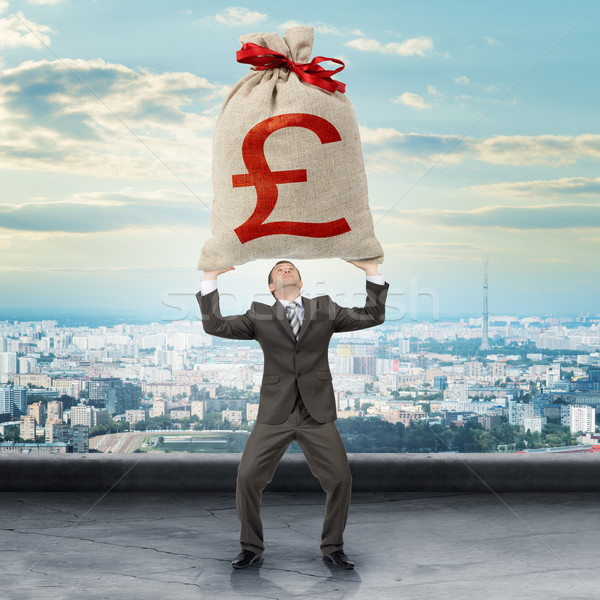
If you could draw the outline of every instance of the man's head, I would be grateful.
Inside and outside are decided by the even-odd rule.
[[[269,273],[268,278],[268,285],[272,295],[276,298],[281,298],[290,293],[299,294],[302,286],[301,276],[297,268],[289,261],[282,260],[276,263]]]

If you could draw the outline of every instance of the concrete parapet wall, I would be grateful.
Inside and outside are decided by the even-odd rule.
[[[415,491],[500,492],[536,491],[543,492],[576,491],[600,491],[600,454],[352,454],[348,454],[353,480],[353,492]],[[139,492],[230,492],[235,490],[237,469],[242,454],[74,454],[47,456],[41,455],[0,455],[0,491],[43,492],[104,492],[108,491]],[[302,455],[285,455],[266,491],[321,491],[320,486]]]

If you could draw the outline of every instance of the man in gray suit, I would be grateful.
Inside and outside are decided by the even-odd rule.
[[[389,285],[379,273],[377,263],[347,261],[365,271],[367,296],[365,307],[346,308],[337,304],[328,295],[311,299],[300,295],[302,283],[298,269],[290,261],[278,261],[268,275],[268,286],[276,301],[272,306],[254,301],[246,314],[223,317],[220,313],[217,276],[235,268],[231,267],[205,272],[197,298],[201,308],[204,329],[209,334],[231,339],[256,339],[264,352],[264,369],[257,420],[246,444],[238,470],[236,492],[236,506],[241,525],[240,543],[242,551],[232,562],[232,567],[238,569],[261,563],[264,550],[263,530],[260,515],[262,491],[272,479],[279,461],[292,441],[296,440],[305,456],[312,473],[317,477],[326,494],[326,512],[322,531],[320,548],[325,561],[350,570],[354,564],[343,551],[343,536],[349,509],[352,478],[344,446],[334,422],[337,418],[335,400],[328,360],[329,341],[334,333],[363,329],[381,324],[385,318],[385,302]]]

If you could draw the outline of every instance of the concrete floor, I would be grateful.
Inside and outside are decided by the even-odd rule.
[[[4,557],[0,581],[0,597],[12,600],[113,599],[230,599],[247,598],[384,599],[571,600],[596,598],[600,584],[598,557],[600,542],[600,493],[520,493],[488,494],[416,493],[354,493],[345,538],[345,550],[357,565],[353,572],[326,566],[320,557],[319,539],[324,511],[324,493],[264,493],[263,510],[266,549],[262,566],[236,571],[229,564],[239,550],[239,526],[233,494],[172,494],[0,493],[0,548]]]

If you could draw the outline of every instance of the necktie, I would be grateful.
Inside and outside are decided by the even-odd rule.
[[[286,313],[296,340],[298,340],[300,328],[300,322],[296,310],[297,306],[295,302],[290,302],[286,307]]]

